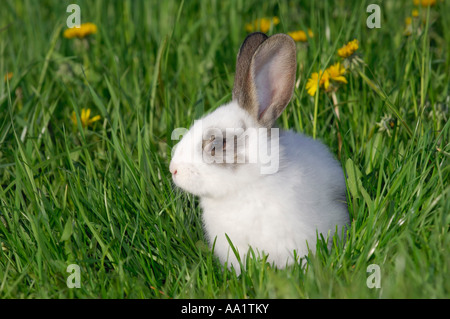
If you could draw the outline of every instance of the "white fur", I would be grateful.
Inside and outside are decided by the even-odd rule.
[[[201,154],[202,142],[201,135],[197,133],[211,127],[221,128],[258,127],[254,119],[234,101],[219,108],[195,123],[178,144],[174,152],[170,166],[175,184],[186,191],[199,196],[203,214],[204,229],[211,245],[215,242],[214,252],[223,263],[227,262],[239,272],[240,268],[225,236],[227,234],[243,261],[250,245],[255,252],[268,254],[268,261],[282,268],[294,261],[294,249],[300,258],[308,253],[308,243],[310,250],[315,251],[317,232],[323,234],[326,239],[328,234],[333,235],[337,226],[339,231],[349,223],[349,217],[345,201],[346,186],[342,170],[339,164],[321,142],[291,131],[280,131],[279,146],[279,170],[274,174],[262,175],[260,169],[261,163],[229,164],[222,165],[194,160],[195,155]]]

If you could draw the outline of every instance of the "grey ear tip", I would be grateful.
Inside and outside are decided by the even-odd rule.
[[[244,40],[241,46],[241,50],[244,46],[245,47],[246,42],[255,40],[257,41],[258,45],[259,45],[267,39],[268,39],[268,36],[265,34],[261,32],[254,32],[250,34],[244,39]],[[257,40],[255,39],[259,39]]]
[[[279,34],[275,34],[270,37],[269,36],[268,42],[277,43],[277,45],[282,46],[283,46],[289,50],[290,54],[295,60],[295,64],[297,59],[297,57],[296,59],[297,53],[296,54],[297,49],[296,44],[292,37],[287,34],[281,33],[277,33]],[[272,41],[269,39],[273,39]]]
[[[293,38],[287,34],[283,33],[279,33],[274,35],[271,37],[276,37],[282,39],[282,41],[288,42],[293,46],[295,47],[295,42]]]
[[[248,40],[251,38],[258,37],[262,38],[263,40],[263,42],[269,38],[272,38],[280,40],[286,42],[290,43],[291,45],[295,47],[295,42],[292,37],[287,34],[283,33],[278,33],[271,36],[270,37],[266,35],[266,34],[262,32],[257,31],[252,33],[251,33],[244,39],[243,44]]]
[[[246,39],[250,37],[256,36],[258,35],[262,37],[268,38],[268,37],[265,33],[258,31],[251,33],[248,35],[247,35]]]

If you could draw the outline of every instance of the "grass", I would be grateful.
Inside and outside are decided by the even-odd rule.
[[[366,6],[374,1],[263,1],[79,1],[82,22],[95,22],[99,31],[88,41],[62,38],[69,1],[4,1],[0,15],[0,75],[13,72],[11,80],[0,82],[0,298],[442,298],[450,298],[450,255],[449,144],[450,128],[448,124],[450,41],[449,1],[439,2],[428,11],[420,6],[422,28],[405,37],[405,18],[411,15],[413,1],[375,1],[381,7],[381,29],[366,28]],[[231,99],[236,52],[246,35],[245,24],[257,18],[278,16],[281,22],[267,34],[311,28],[315,34],[306,44],[298,43],[298,84],[292,101],[280,119],[280,126],[319,137],[338,155],[338,131],[342,137],[341,163],[348,177],[348,206],[353,221],[345,244],[337,239],[330,250],[319,240],[317,253],[286,269],[275,269],[261,260],[249,259],[241,276],[222,268],[211,252],[204,237],[197,198],[174,189],[168,170],[174,127],[189,127],[193,120]],[[361,43],[358,52],[365,63],[359,76],[356,72],[346,75],[348,82],[335,93],[339,104],[339,127],[333,101],[327,93],[318,93],[316,102],[304,89],[309,75],[338,60],[336,49],[355,38]],[[80,120],[81,108],[89,108],[102,119],[87,128],[71,123],[72,111]],[[74,263],[81,267],[81,289],[71,289],[66,286],[67,266]],[[368,265],[380,265],[381,288],[368,289]]]

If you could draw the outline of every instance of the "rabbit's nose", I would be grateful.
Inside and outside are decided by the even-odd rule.
[[[169,170],[170,171],[172,175],[176,175],[177,173],[177,169],[175,164],[174,163],[170,163]]]

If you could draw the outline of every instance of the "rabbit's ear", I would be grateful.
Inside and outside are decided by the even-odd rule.
[[[291,99],[294,90],[296,71],[296,49],[295,44],[292,38],[285,34],[277,34],[270,37],[259,46],[255,52],[250,63],[249,74],[247,78],[248,82],[243,85],[246,89],[246,93],[249,97],[241,104],[239,100],[239,104],[244,108],[264,127],[272,127],[275,121],[280,115]]]
[[[249,70],[252,59],[257,48],[269,37],[263,33],[259,32],[254,32],[247,36],[240,48],[237,56],[236,65],[236,70],[233,90],[232,95],[233,100],[235,100],[241,103],[241,101],[244,105],[247,98],[246,93],[248,92],[248,88],[246,86],[249,80]]]

